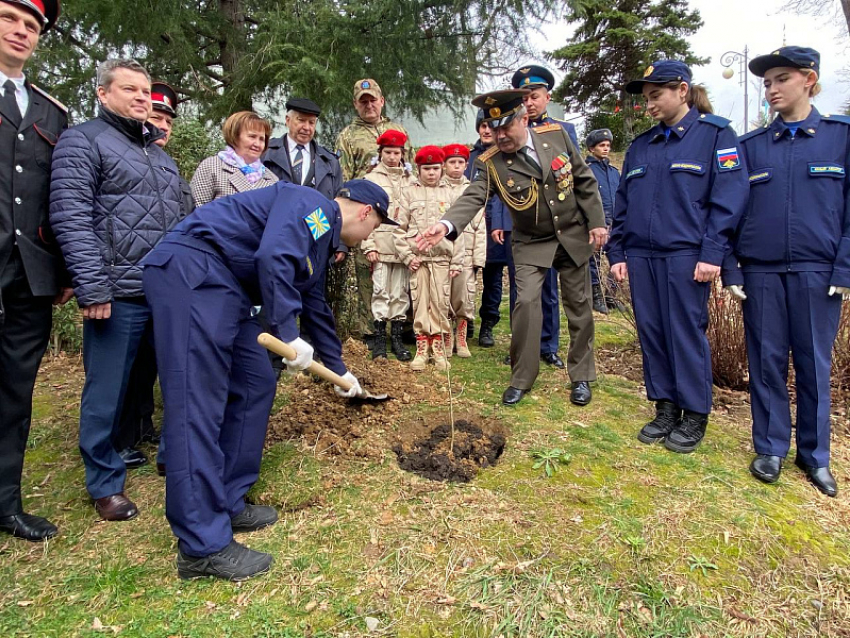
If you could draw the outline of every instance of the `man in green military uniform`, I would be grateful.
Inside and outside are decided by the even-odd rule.
[[[381,89],[377,82],[370,78],[364,78],[354,83],[353,104],[358,116],[337,136],[336,147],[345,181],[363,178],[368,172],[377,156],[377,138],[387,130],[394,129],[407,134],[403,126],[382,115],[385,100]],[[358,247],[354,251],[354,267],[356,274],[358,294],[351,305],[353,315],[351,324],[353,332],[358,336],[363,336],[371,330],[373,319],[370,312],[372,295],[371,265]],[[409,141],[405,148],[405,156],[409,157]]]
[[[478,176],[437,224],[428,229],[419,240],[422,251],[447,236],[450,240],[458,236],[491,196],[499,195],[511,212],[513,223],[512,249],[516,270],[517,299],[513,315],[511,348],[512,374],[510,387],[503,393],[503,404],[514,405],[530,390],[538,374],[542,318],[541,291],[547,270],[554,267],[559,273],[562,300],[569,324],[570,342],[567,365],[572,384],[570,399],[575,405],[587,405],[591,399],[590,382],[596,379],[593,349],[594,327],[591,302],[588,260],[607,240],[607,231],[596,179],[563,128],[556,123],[529,129],[527,112],[522,102],[527,90],[505,90],[479,95],[472,103],[484,110],[486,120],[495,133],[496,144],[477,158]]]

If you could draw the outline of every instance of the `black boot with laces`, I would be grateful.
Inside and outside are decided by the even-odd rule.
[[[646,444],[650,444],[663,441],[677,426],[682,415],[682,410],[672,402],[665,400],[656,401],[656,417],[642,428],[637,437],[638,440]]]
[[[708,421],[708,414],[703,414],[684,410],[680,425],[671,432],[665,440],[665,447],[670,450],[679,453],[689,453],[694,451],[698,447],[705,435]]]

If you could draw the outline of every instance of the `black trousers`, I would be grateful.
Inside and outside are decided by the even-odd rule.
[[[154,403],[154,387],[157,376],[157,368],[152,333],[152,326],[149,322],[132,367],[124,400],[118,430],[113,439],[114,448],[119,451],[129,447],[136,447],[142,440],[156,435],[153,423]]]
[[[0,272],[0,517],[22,513],[21,482],[24,457],[31,421],[33,391],[38,370],[49,341],[52,323],[52,297],[37,297],[32,295],[20,257],[16,249]]]

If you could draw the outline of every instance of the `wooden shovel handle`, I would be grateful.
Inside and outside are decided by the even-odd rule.
[[[258,337],[258,343],[267,349],[278,354],[286,359],[293,360],[298,356],[296,350],[287,344],[268,333],[261,333]],[[307,369],[312,373],[340,387],[344,390],[349,390],[353,384],[314,360]]]

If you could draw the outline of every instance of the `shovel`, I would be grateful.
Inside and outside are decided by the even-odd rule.
[[[290,346],[268,333],[261,333],[258,337],[258,343],[267,349],[289,360],[294,360],[297,356],[297,352]],[[350,382],[314,360],[307,369],[314,374],[346,390],[350,390],[352,386]],[[360,393],[348,399],[353,402],[383,402],[391,398],[386,394],[373,394],[361,389]]]

